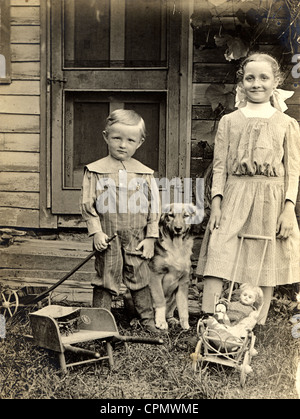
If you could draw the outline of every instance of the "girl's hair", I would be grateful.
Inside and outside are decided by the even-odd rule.
[[[281,72],[279,64],[277,60],[271,55],[266,53],[257,52],[253,53],[252,53],[245,58],[242,62],[238,71],[237,72],[237,77],[239,82],[243,80],[245,66],[250,62],[256,61],[263,61],[267,62],[271,64],[272,69],[275,79],[278,79],[278,84],[282,84],[284,77],[284,73]]]
[[[110,127],[114,124],[117,123],[121,123],[127,125],[135,126],[139,126],[142,138],[146,138],[146,131],[145,124],[143,119],[139,114],[132,110],[118,109],[114,111],[107,117],[106,122],[105,131],[108,132]]]

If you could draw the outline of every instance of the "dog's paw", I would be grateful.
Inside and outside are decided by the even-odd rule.
[[[166,321],[165,313],[166,313],[165,307],[158,307],[156,308],[155,317],[155,324],[157,328],[163,330],[167,330],[168,328],[168,324]]]
[[[167,330],[168,328],[168,323],[166,321],[162,320],[156,320],[155,324],[158,329],[163,330]]]

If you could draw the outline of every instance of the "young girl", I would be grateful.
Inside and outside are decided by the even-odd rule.
[[[239,87],[244,94],[243,107],[225,116],[220,120],[215,142],[213,172],[211,215],[201,248],[197,269],[197,273],[204,276],[204,285],[202,310],[207,313],[213,313],[215,297],[222,293],[222,279],[231,280],[240,239],[238,237],[239,233],[272,236],[273,240],[268,245],[260,278],[256,278],[264,244],[263,240],[245,240],[243,246],[237,273],[236,281],[241,283],[248,282],[262,287],[264,294],[264,303],[258,323],[264,324],[272,297],[274,286],[299,282],[299,231],[295,214],[295,205],[298,193],[300,142],[299,126],[297,121],[275,108],[278,96],[277,87],[282,78],[277,60],[267,54],[253,53],[244,60],[238,73],[240,78]]]

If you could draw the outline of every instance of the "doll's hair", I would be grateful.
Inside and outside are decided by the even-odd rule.
[[[240,291],[241,293],[246,290],[251,290],[255,295],[255,307],[258,309],[263,303],[263,293],[262,289],[258,286],[255,286],[250,283],[243,283],[240,287]]]
[[[116,123],[121,123],[126,125],[135,126],[139,126],[142,138],[146,138],[146,129],[144,121],[142,117],[137,113],[133,110],[123,109],[116,109],[107,117],[106,121],[105,132],[108,132],[110,127]]]
[[[250,53],[242,62],[237,72],[237,76],[238,82],[241,82],[243,79],[245,67],[248,63],[253,62],[259,62],[264,61],[270,63],[271,65],[274,76],[274,78],[278,80],[278,84],[281,85],[284,79],[284,73],[281,71],[280,66],[277,60],[271,55],[266,53],[258,52],[253,52],[255,53]]]

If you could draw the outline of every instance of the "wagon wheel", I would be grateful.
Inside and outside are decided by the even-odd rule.
[[[190,355],[190,356],[192,360],[192,368],[195,373],[196,373],[198,364],[202,357],[201,355],[202,343],[203,343],[202,338],[198,341],[198,342],[195,349],[195,352]]]
[[[243,362],[241,366],[240,383],[242,387],[244,387],[246,380],[247,373],[248,374],[252,372],[252,368],[250,365],[250,355],[249,351],[246,351]]]
[[[0,293],[0,314],[4,315],[5,318],[9,318],[13,316],[17,311],[19,304],[19,299],[17,293],[13,290],[5,290]]]

